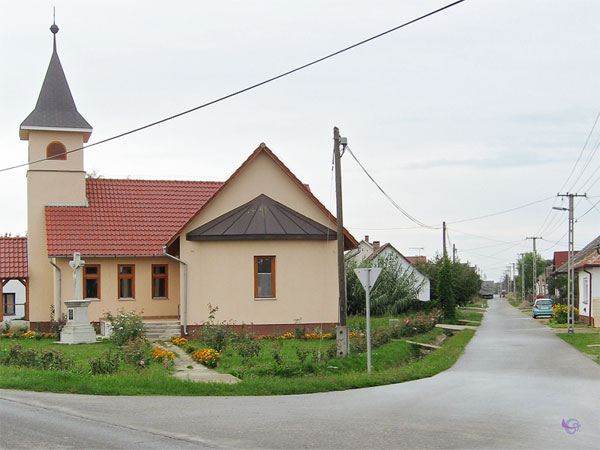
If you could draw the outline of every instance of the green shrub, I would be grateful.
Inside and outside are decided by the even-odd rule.
[[[557,304],[553,306],[553,319],[555,323],[562,324],[566,324],[568,321],[568,305],[563,305]],[[574,307],[574,320],[577,321],[579,317],[579,309]]]
[[[135,312],[126,312],[122,309],[116,317],[109,312],[105,313],[105,318],[111,323],[112,331],[111,338],[116,345],[121,346],[125,345],[129,341],[141,337],[145,337],[145,331],[141,317]]]
[[[238,341],[236,344],[236,348],[238,355],[242,357],[244,363],[247,363],[251,358],[259,355],[261,348],[260,342],[251,334],[246,334],[238,339]]]
[[[208,306],[209,312],[208,321],[203,322],[201,327],[194,331],[194,339],[199,340],[208,347],[214,349],[218,352],[222,352],[227,343],[237,338],[235,331],[228,326],[231,325],[226,322],[221,322],[219,323],[215,321],[215,315],[218,310],[218,307],[213,307],[209,302]]]
[[[151,349],[145,338],[141,337],[134,338],[136,339],[131,339],[122,347],[121,352],[123,361],[136,365],[137,365],[142,361],[149,363],[151,359],[150,354]]]
[[[37,351],[33,348],[24,350],[20,342],[14,342],[8,349],[4,349],[0,355],[0,364],[5,365],[9,365],[46,370],[56,370],[63,371],[72,369],[74,365],[74,360],[66,356],[62,353],[56,350],[50,349],[41,349]]]
[[[120,354],[116,351],[109,350],[105,350],[102,355],[96,358],[87,359],[90,367],[90,372],[92,375],[105,374],[111,374],[116,372],[119,368],[121,360]]]

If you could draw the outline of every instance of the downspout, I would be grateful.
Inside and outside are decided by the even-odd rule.
[[[56,311],[55,320],[60,321],[61,317],[62,307],[61,284],[62,286],[61,279],[61,270],[59,266],[55,264],[55,263],[52,258],[49,258],[49,261],[52,266],[58,271],[58,275],[57,298],[57,307]]]
[[[183,265],[184,273],[183,296],[183,310],[182,314],[183,330],[184,335],[188,336],[187,329],[187,263],[180,259],[174,256],[167,253],[167,247],[163,245],[163,255],[172,259],[178,262]]]
[[[583,271],[589,275],[589,285],[588,304],[588,325],[592,326],[592,273],[588,271],[587,271],[584,266]]]

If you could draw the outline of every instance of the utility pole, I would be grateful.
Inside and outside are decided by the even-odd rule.
[[[525,253],[520,253],[521,259],[521,267],[520,269],[521,283],[522,301],[526,300],[525,299],[525,273],[524,269],[525,259]]]
[[[453,253],[452,262],[455,263],[456,261],[456,248],[455,244],[452,244],[453,248]]]
[[[512,263],[512,272],[513,288],[513,292],[515,295],[515,297],[517,297],[516,292],[516,272],[515,263]]]
[[[569,213],[568,236],[568,315],[567,328],[569,334],[573,334],[575,326],[574,323],[574,266],[573,262],[574,244],[574,197],[586,197],[586,194],[579,194],[567,193],[565,194],[557,194],[558,197],[568,197],[569,201],[569,205],[568,209]],[[565,209],[556,207],[553,209],[559,209],[563,210]]]
[[[534,303],[537,291],[537,276],[536,269],[537,271],[536,265],[537,261],[536,244],[536,240],[538,239],[542,239],[542,237],[526,237],[526,239],[532,239],[533,241],[533,275],[532,273],[533,285],[532,296],[531,303]]]
[[[338,127],[334,127],[334,150],[336,193],[337,239],[338,284],[339,288],[339,325],[336,329],[337,353],[337,357],[345,357],[348,353],[349,341],[347,323],[347,303],[344,256],[344,239],[343,220],[342,197],[341,164],[340,144],[341,140]],[[344,141],[343,146],[347,145]]]
[[[446,243],[446,223],[447,222],[443,221],[443,258],[445,259],[447,258]]]

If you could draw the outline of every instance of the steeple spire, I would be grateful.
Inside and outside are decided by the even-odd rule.
[[[35,108],[23,122],[20,127],[20,138],[24,140],[28,139],[30,130],[46,130],[80,132],[85,134],[85,143],[89,138],[93,128],[81,115],[78,111],[74,101],[56,49],[56,35],[60,29],[54,22],[50,29],[53,35],[53,51],[46,75]]]

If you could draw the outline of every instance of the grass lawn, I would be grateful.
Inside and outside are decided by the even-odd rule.
[[[600,347],[588,347],[588,345],[600,345],[600,330],[592,333],[568,334],[558,334],[559,339],[560,338],[582,352],[592,356],[595,361],[600,364]]]
[[[457,312],[456,317],[459,324],[469,325],[476,326],[480,325],[483,318],[483,312],[478,312],[459,309]],[[460,320],[467,320],[471,322],[460,322]]]
[[[335,339],[300,339],[260,340],[260,354],[244,360],[237,352],[235,344],[229,343],[223,351],[218,371],[233,374],[242,380],[236,384],[199,383],[180,380],[170,375],[173,368],[166,368],[162,363],[152,362],[143,369],[123,362],[118,372],[110,375],[91,375],[88,358],[98,358],[106,349],[117,349],[116,345],[108,341],[96,344],[66,345],[54,344],[51,340],[17,339],[24,349],[55,349],[74,359],[75,365],[74,370],[60,371],[42,370],[0,365],[0,388],[87,394],[118,395],[261,395],[294,394],[341,390],[395,383],[432,376],[451,367],[463,352],[464,348],[475,333],[471,330],[464,330],[446,339],[441,349],[424,354],[417,346],[398,339],[373,349],[372,356],[373,373],[369,375],[366,370],[366,353],[351,353],[347,358],[327,358],[335,346]],[[438,343],[445,331],[435,328],[428,332],[406,338],[415,342]],[[390,317],[373,318],[372,328],[388,327]],[[354,317],[348,322],[351,328],[362,329],[364,318]],[[6,352],[15,339],[0,339],[0,352]],[[192,345],[201,348],[201,343],[190,341]]]

